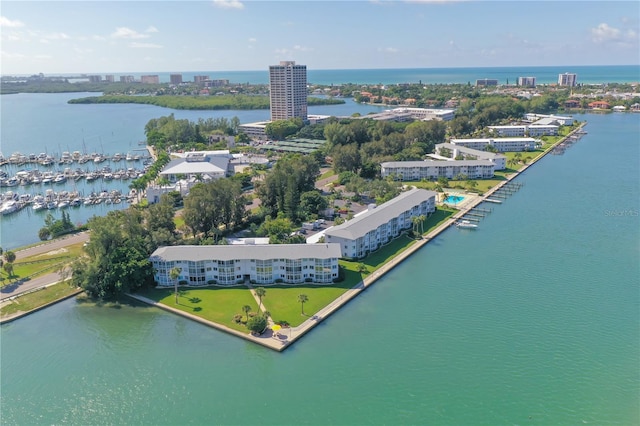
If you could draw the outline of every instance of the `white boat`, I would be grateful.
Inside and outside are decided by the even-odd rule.
[[[66,182],[67,178],[64,174],[58,174],[53,180],[54,183],[62,183]]]
[[[20,206],[16,201],[11,200],[11,201],[4,202],[0,208],[0,214],[5,215],[7,215],[19,210]]]
[[[46,203],[37,201],[32,204],[32,209],[35,211],[40,211],[46,209]]]
[[[455,226],[459,228],[470,229],[475,229],[479,226],[467,220],[461,220],[463,221],[455,222]]]

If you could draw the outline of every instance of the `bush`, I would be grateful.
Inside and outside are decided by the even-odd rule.
[[[275,281],[275,283],[283,283],[283,279],[279,278],[278,277]]]
[[[233,316],[233,319],[234,323],[239,324],[242,322],[242,317],[244,317],[240,314],[237,314]]]
[[[179,285],[188,285],[188,281],[184,280],[180,280],[179,283]]]
[[[246,325],[248,329],[252,332],[261,334],[267,327],[267,318],[262,315],[257,315],[253,316],[250,316],[248,320]]]
[[[304,282],[305,281],[307,283],[313,282],[312,278],[308,277],[310,278],[305,278]]]
[[[212,285],[218,284],[217,283],[217,281],[213,279],[210,280],[209,281],[208,279],[207,284]]]

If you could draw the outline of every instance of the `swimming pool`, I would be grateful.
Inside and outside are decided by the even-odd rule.
[[[462,196],[455,195],[451,195],[447,197],[444,202],[448,204],[456,204],[463,200],[465,198]]]

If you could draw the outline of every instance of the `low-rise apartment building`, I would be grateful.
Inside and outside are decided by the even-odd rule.
[[[555,125],[532,124],[530,125],[515,125],[493,126],[488,126],[489,130],[501,137],[521,137],[525,136],[536,137],[548,135],[557,135],[559,130],[559,126]]]
[[[327,229],[325,233],[325,242],[330,243],[336,243],[340,248],[342,257],[353,259],[363,258],[400,235],[405,230],[413,226],[412,217],[426,216],[435,211],[436,192],[414,188],[401,194],[397,197],[358,216],[340,225]]]
[[[450,139],[451,144],[478,150],[486,150],[487,146],[491,145],[493,147],[499,152],[512,152],[531,151],[536,149],[536,139],[529,137],[513,137],[509,138],[490,138],[468,139]]]
[[[506,156],[502,154],[472,149],[447,143],[436,144],[435,151],[438,155],[450,158],[454,161],[460,156],[463,156],[465,160],[487,160],[492,162],[495,166],[494,170],[504,170],[506,167]]]
[[[174,266],[180,269],[178,280],[191,286],[204,286],[209,285],[232,286],[248,281],[262,285],[266,285],[278,283],[295,284],[306,282],[329,284],[338,278],[339,271],[338,263],[341,253],[339,244],[271,244],[237,245],[187,246],[168,246],[158,248],[150,257],[154,270],[154,278],[160,287],[170,287],[176,285],[169,275]]]
[[[436,180],[441,177],[449,179],[454,179],[460,176],[464,176],[469,179],[489,179],[494,177],[495,168],[495,164],[488,160],[469,160],[447,161],[438,161],[428,160],[426,161],[405,161],[387,162],[381,163],[381,174],[383,178],[389,176],[399,180],[407,181],[432,180]]]

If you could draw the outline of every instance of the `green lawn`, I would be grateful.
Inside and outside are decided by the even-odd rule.
[[[45,288],[41,290],[18,297],[9,304],[4,306],[0,310],[0,316],[4,317],[19,312],[27,312],[71,294],[77,291],[77,289],[71,286],[65,282],[66,283],[59,283]]]
[[[52,272],[58,269],[62,266],[72,261],[83,254],[83,243],[81,242],[65,247],[65,250],[52,250],[51,252],[22,258],[14,262],[14,270],[11,280],[18,280],[25,277],[33,277]],[[9,282],[7,273],[3,271],[0,272],[0,277],[3,278],[2,285],[8,284]]]
[[[243,322],[246,318],[241,308],[246,305],[251,306],[251,311],[256,313],[258,306],[247,287],[226,288],[210,287],[195,289],[182,289],[178,298],[178,304],[175,303],[174,289],[149,289],[136,293],[163,304],[196,315],[205,319],[228,327],[241,332],[248,332],[244,324],[236,324],[233,320],[234,315],[239,314],[243,315]]]
[[[335,175],[335,171],[332,169],[331,169],[319,176],[317,180],[325,179],[331,176]]]

